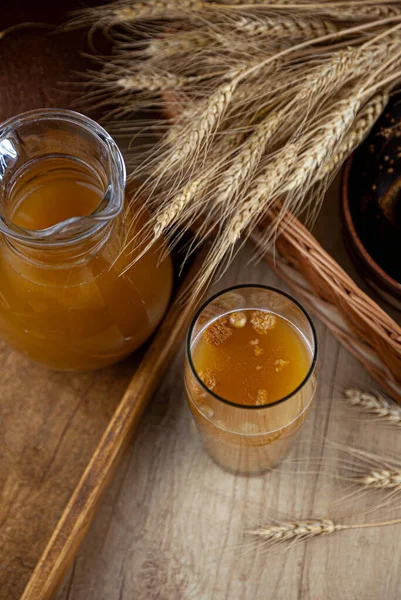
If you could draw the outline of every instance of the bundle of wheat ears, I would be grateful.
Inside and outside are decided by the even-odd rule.
[[[353,503],[363,494],[373,495],[377,493],[374,504],[369,510],[365,506],[361,514],[365,517],[369,513],[388,508],[400,509],[401,489],[401,462],[397,456],[389,456],[377,449],[373,452],[325,440],[329,447],[338,453],[329,460],[327,472],[322,472],[323,462],[321,458],[308,458],[308,471],[300,471],[299,468],[306,460],[301,458],[289,462],[298,466],[296,471],[288,471],[288,473],[302,475],[320,473],[347,483],[346,495],[342,495],[332,502],[331,509],[340,503],[344,506],[347,499]],[[254,548],[256,543],[269,552],[288,549],[297,544],[340,531],[381,527],[401,524],[401,517],[387,520],[352,523],[339,522],[335,519],[327,518],[310,518],[289,520],[275,518],[266,526],[258,527],[245,532],[252,537],[243,547]],[[379,393],[372,393],[353,388],[343,391],[346,402],[369,415],[369,419],[376,420],[396,431],[399,427],[401,420],[401,407]],[[317,472],[313,467],[318,467]]]
[[[92,30],[103,29],[113,41],[113,54],[109,59],[99,58],[103,69],[90,72],[85,100],[107,108],[106,121],[128,134],[153,131],[160,135],[158,142],[143,150],[140,162],[130,176],[144,180],[139,192],[153,213],[146,232],[149,245],[161,235],[167,235],[173,244],[186,228],[196,226],[196,236],[190,250],[212,233],[213,243],[205,265],[202,281],[211,277],[220,266],[225,266],[254,226],[274,208],[274,216],[265,226],[265,246],[271,245],[280,230],[283,215],[287,210],[311,223],[317,213],[326,187],[347,156],[362,141],[385,106],[389,94],[401,80],[401,2],[374,0],[308,2],[304,0],[233,0],[221,3],[198,0],[147,0],[140,2],[125,0],[78,13],[70,25],[90,25]],[[138,121],[137,112],[149,108],[146,119]],[[127,244],[135,245],[136,240],[128,237]]]

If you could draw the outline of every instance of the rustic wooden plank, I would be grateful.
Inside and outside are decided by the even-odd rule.
[[[289,459],[279,470],[260,477],[237,477],[223,471],[210,460],[202,450],[186,405],[182,380],[183,350],[179,354],[143,418],[141,426],[115,481],[106,495],[57,600],[308,600],[322,599],[373,600],[380,598],[396,599],[399,595],[399,573],[397,557],[401,550],[400,528],[345,532],[295,547],[283,554],[266,556],[261,548],[244,548],[244,529],[268,522],[273,511],[298,516],[320,515],[347,518],[352,512],[363,512],[369,500],[360,496],[354,504],[329,507],[331,502],[345,493],[347,484],[325,477],[323,465],[318,474],[294,475],[291,470],[305,471],[305,465],[297,467],[291,459],[330,456],[330,444],[322,439],[325,435],[331,440],[395,454],[401,452],[401,439],[398,432],[356,417],[354,410],[339,401],[341,385],[357,383],[369,389],[374,384],[358,362],[345,351],[322,324],[316,322],[320,351],[318,370],[319,389],[316,403],[299,441]],[[244,249],[225,277],[215,286],[215,290],[235,283],[256,282],[285,287],[263,264],[249,264],[249,249]],[[364,515],[352,517],[354,521],[364,520]],[[374,513],[365,517],[374,519]]]
[[[135,357],[116,366],[97,373],[64,373],[51,371],[32,363],[1,343],[0,348],[0,587],[0,600],[19,597],[58,520],[100,439],[132,375],[137,361]]]

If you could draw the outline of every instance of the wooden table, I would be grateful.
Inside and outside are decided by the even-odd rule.
[[[183,350],[179,353],[167,377],[152,402],[114,482],[107,495],[56,600],[361,600],[398,599],[400,586],[399,557],[401,550],[401,526],[341,532],[294,547],[284,554],[266,555],[262,547],[249,548],[244,530],[268,523],[271,515],[279,512],[292,517],[320,516],[351,522],[381,519],[383,510],[365,516],[361,514],[371,502],[363,496],[350,503],[330,506],[331,502],[345,494],[347,484],[323,475],[329,464],[307,465],[308,457],[334,456],[332,445],[326,439],[375,451],[396,454],[401,450],[401,433],[360,417],[356,410],[341,403],[341,388],[354,383],[371,390],[374,384],[358,362],[344,350],[321,323],[316,322],[319,347],[318,379],[319,389],[317,400],[300,439],[288,460],[278,471],[259,477],[237,477],[223,471],[210,460],[201,447],[186,404],[182,380]],[[283,286],[264,264],[249,265],[250,252],[245,248],[216,289],[237,283],[252,282]],[[293,460],[298,457],[305,459],[297,466]],[[305,470],[321,471],[314,474],[301,474]],[[395,517],[397,512],[386,511],[386,516]]]
[[[342,386],[354,384],[370,389],[373,383],[360,365],[336,342],[323,325],[316,322],[320,349],[318,372],[320,385],[317,401],[298,443],[288,461],[277,471],[261,477],[236,477],[221,470],[203,452],[186,405],[182,381],[183,351],[179,353],[165,381],[151,403],[137,435],[110,489],[56,600],[358,600],[398,599],[400,578],[398,566],[401,547],[401,527],[343,532],[293,548],[284,554],[267,556],[260,545],[251,550],[245,543],[250,540],[243,534],[248,528],[269,523],[270,516],[278,511],[292,517],[326,516],[351,522],[350,513],[363,512],[368,503],[368,497],[357,498],[354,504],[328,506],[342,495],[347,484],[326,476],[327,465],[294,464],[294,458],[322,457],[333,452],[329,440],[394,454],[401,450],[401,435],[378,424],[357,418],[355,411],[340,402]],[[19,38],[7,37],[2,46],[3,68],[0,73],[6,93],[0,107],[0,119],[32,107],[64,103],[65,98],[54,86],[55,77],[66,81],[68,68],[81,68],[79,56],[74,52],[76,63],[71,63],[70,41],[64,49],[57,37],[43,43],[35,30]],[[250,252],[245,248],[216,289],[237,283],[257,282],[284,287],[264,264],[249,265]],[[6,27],[22,20],[54,20],[55,4],[42,1],[38,6],[19,0],[13,3],[14,17],[1,26]],[[340,236],[324,239],[331,253],[346,260]],[[338,209],[328,202],[321,223],[328,223],[332,232],[332,213]],[[110,410],[121,394],[118,388],[125,374],[117,382],[108,408],[102,404],[102,410]],[[321,471],[314,474],[293,474],[303,470]],[[357,521],[365,521],[364,514],[352,518]],[[35,57],[47,55],[45,63]],[[55,47],[62,50],[55,59]],[[51,17],[47,7],[54,7]],[[374,512],[365,518],[375,519]]]

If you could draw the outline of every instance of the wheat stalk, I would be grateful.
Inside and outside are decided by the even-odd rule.
[[[120,77],[116,79],[116,85],[126,91],[132,91],[145,90],[150,91],[173,90],[181,89],[193,81],[193,78],[189,78],[169,73],[154,73],[150,71],[149,73],[144,72]]]
[[[401,523],[401,518],[391,520],[369,523],[351,524],[337,523],[330,519],[308,519],[303,521],[285,522],[255,529],[247,531],[248,534],[254,536],[263,542],[264,548],[273,548],[276,546],[285,546],[290,547],[293,543],[309,541],[314,538],[332,534],[338,531],[357,529],[363,529],[377,527],[393,526]]]
[[[80,10],[73,13],[74,17],[69,23],[69,27],[78,27],[96,24],[96,27],[110,27],[124,23],[132,23],[140,20],[149,19],[156,19],[167,16],[172,17],[186,10],[197,11],[202,10],[204,7],[202,0],[180,0],[179,3],[174,0],[150,0],[143,2],[136,2],[128,0],[120,0],[101,7]]]
[[[383,489],[394,489],[400,492],[401,488],[401,471],[393,471],[386,469],[380,470],[374,470],[359,477],[356,481],[360,484],[368,488]]]
[[[387,92],[383,91],[374,96],[366,105],[358,117],[353,127],[342,143],[337,148],[334,155],[326,165],[322,171],[318,176],[316,180],[317,181],[334,172],[339,168],[344,161],[352,152],[366,137],[374,124],[384,109],[388,101],[389,96]]]
[[[342,524],[337,524],[333,521],[329,519],[309,519],[304,521],[286,522],[276,525],[271,525],[265,528],[261,527],[247,532],[248,534],[256,536],[271,544],[275,544],[281,542],[287,542],[295,540],[304,541],[317,536],[328,535],[337,531],[349,528],[349,526]]]
[[[351,388],[344,391],[344,397],[350,405],[358,407],[363,411],[377,417],[384,422],[397,426],[401,426],[401,406],[383,396],[381,393],[369,393],[355,388]]]
[[[224,83],[208,98],[203,103],[200,108],[198,118],[194,115],[196,121],[194,127],[185,129],[182,135],[177,135],[177,139],[173,154],[168,155],[166,159],[159,166],[159,171],[162,172],[168,171],[176,165],[180,165],[186,160],[190,159],[195,153],[199,153],[205,138],[211,135],[221,119],[231,100],[233,92],[239,80],[235,79],[228,83]]]
[[[260,19],[248,17],[240,17],[234,24],[234,28],[243,34],[260,37],[265,36],[276,36],[280,38],[288,38],[292,40],[309,39],[326,35],[331,33],[335,33],[338,29],[335,24],[325,20],[286,17],[280,16],[268,18]]]
[[[107,62],[87,96],[104,104],[109,100],[115,106],[110,112],[114,119],[130,117],[138,107],[161,107],[169,114],[175,109],[175,122],[168,131],[163,130],[167,121],[161,122],[159,142],[131,176],[147,175],[141,194],[154,213],[148,228],[149,243],[165,233],[175,242],[182,231],[200,218],[204,221],[197,234],[199,242],[213,231],[214,239],[205,265],[204,278],[212,276],[223,260],[228,264],[237,248],[268,210],[274,215],[266,229],[264,248],[272,243],[283,225],[283,215],[288,211],[314,218],[321,204],[323,191],[350,151],[362,140],[377,118],[392,87],[401,81],[400,4],[362,0],[356,4],[348,2],[204,2],[185,0],[180,6],[168,0],[133,3],[129,0],[84,13],[89,24],[110,29],[117,23],[113,60]],[[146,35],[139,40],[133,34],[132,24],[138,21]]]

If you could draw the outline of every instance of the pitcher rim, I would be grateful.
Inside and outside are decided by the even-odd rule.
[[[0,123],[0,145],[6,138],[7,134],[17,127],[34,120],[68,122],[84,129],[101,140],[111,158],[112,165],[108,176],[107,187],[101,200],[98,205],[90,215],[86,216],[72,217],[44,229],[30,230],[16,225],[0,211],[0,232],[8,238],[31,245],[40,246],[64,246],[74,242],[83,240],[99,231],[104,225],[114,219],[121,213],[124,203],[124,193],[126,182],[126,170],[122,155],[115,141],[105,129],[95,121],[89,117],[73,110],[53,108],[44,108],[28,111],[11,117]]]

